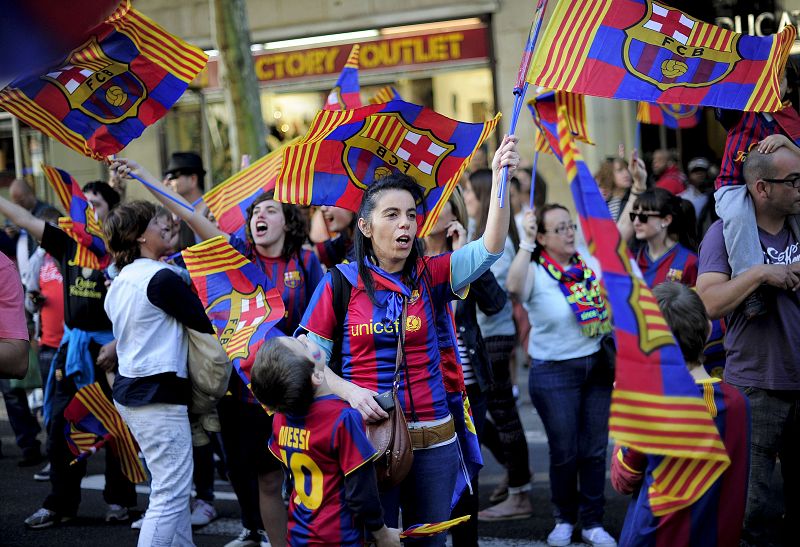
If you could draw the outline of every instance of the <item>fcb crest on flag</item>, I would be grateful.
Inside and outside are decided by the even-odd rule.
[[[661,125],[673,129],[686,129],[694,127],[699,123],[704,109],[695,105],[681,105],[653,104],[639,101],[637,109],[637,122],[655,125]]]
[[[315,117],[307,134],[298,143],[286,146],[275,192],[276,201],[305,205],[330,205],[358,211],[365,188],[374,181],[393,172],[401,172],[414,178],[424,191],[426,215],[420,217],[420,237],[424,237],[434,225],[440,211],[476,150],[494,130],[500,116],[483,123],[465,123],[450,119],[427,108],[398,100],[371,105],[356,109],[339,111],[321,111]]]
[[[707,25],[699,32],[693,32],[700,22],[678,10],[653,2],[645,2],[646,9],[641,19],[633,25],[625,29],[626,40],[623,46],[623,60],[629,72],[663,90],[675,87],[703,87],[712,85],[725,79],[742,58],[738,52],[739,34],[714,26]]]
[[[117,123],[129,118],[137,116],[139,107],[147,97],[147,88],[138,76],[130,70],[130,64],[110,57],[108,53],[98,41],[96,37],[92,37],[89,41],[71,54],[64,65],[42,77],[56,86],[68,101],[72,109],[76,109],[101,123]]]
[[[424,190],[425,197],[436,185],[436,176],[443,160],[455,150],[455,145],[438,138],[431,131],[415,127],[405,120],[400,112],[379,112],[366,117],[361,128],[356,134],[344,141],[343,164],[354,184],[365,191],[369,182],[389,172],[387,164],[413,177]],[[362,155],[365,150],[373,153],[371,164],[365,169],[363,165]]]

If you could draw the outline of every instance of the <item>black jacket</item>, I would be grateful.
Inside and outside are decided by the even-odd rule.
[[[481,391],[485,391],[493,382],[493,376],[489,356],[477,321],[476,306],[486,315],[493,315],[500,312],[504,307],[508,298],[506,292],[501,288],[491,270],[488,270],[475,281],[471,285],[466,299],[458,301],[455,314],[456,327],[463,343],[469,355],[470,363],[475,373]]]

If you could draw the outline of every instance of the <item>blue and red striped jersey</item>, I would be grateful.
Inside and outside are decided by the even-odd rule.
[[[408,419],[413,420],[408,390],[419,422],[446,418],[449,414],[440,366],[440,355],[433,302],[444,303],[456,298],[450,284],[450,253],[433,257],[425,257],[418,260],[416,273],[420,283],[411,291],[396,275],[372,272],[375,283],[377,307],[371,303],[358,274],[356,263],[337,266],[353,287],[344,320],[334,317],[332,278],[327,273],[316,290],[301,322],[301,328],[328,340],[333,340],[335,329],[345,329],[342,344],[342,378],[363,387],[381,393],[391,389],[395,369],[400,322],[399,313],[393,318],[387,315],[398,294],[406,294],[408,301],[405,348],[409,374],[400,385],[398,397]]]
[[[746,398],[735,388],[716,378],[696,383],[719,431],[732,464],[696,502],[685,508],[661,517],[653,517],[647,492],[653,480],[653,475],[662,463],[664,457],[648,456],[645,460],[636,458],[634,454],[626,454],[624,468],[615,457],[612,466],[612,483],[616,473],[625,473],[631,470],[627,463],[633,461],[646,462],[646,469],[632,469],[636,471],[644,471],[644,479],[640,489],[635,493],[628,510],[619,541],[619,546],[664,547],[678,545],[698,547],[738,545],[744,516],[749,466],[750,428],[749,404]]]
[[[695,286],[698,273],[697,263],[698,259],[697,255],[679,243],[655,261],[648,256],[645,244],[637,252],[637,263],[647,284],[651,288],[666,281],[674,281],[691,287]]]
[[[287,541],[288,545],[364,545],[364,531],[356,522],[356,518],[346,502],[345,491],[345,477],[374,458],[376,452],[367,438],[361,415],[347,403],[334,395],[316,398],[304,416],[276,413],[274,417],[272,435],[269,442],[269,449],[289,471],[293,490],[290,496]]]

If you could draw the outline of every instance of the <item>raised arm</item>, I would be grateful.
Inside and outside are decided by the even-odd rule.
[[[0,196],[0,213],[9,219],[15,225],[26,230],[30,234],[40,242],[44,232],[45,225],[45,221],[36,217],[26,209]]]
[[[520,246],[509,269],[506,280],[506,288],[510,296],[515,300],[520,301],[524,300],[524,290],[528,281],[528,277],[535,275],[535,270],[530,267],[532,250],[533,252],[537,231],[537,225],[534,211],[530,210],[525,212],[523,223],[524,232]]]
[[[205,240],[221,235],[229,239],[230,235],[222,231],[197,209],[192,210],[179,204],[180,203],[191,206],[185,199],[158,180],[150,173],[133,160],[118,158],[112,162],[111,169],[115,169],[120,177],[129,178],[134,174],[160,190],[164,194],[154,191],[151,187],[145,186],[158,201],[168,209],[186,222],[199,237]]]
[[[508,232],[511,208],[508,198],[508,189],[510,184],[505,185],[504,207],[500,208],[497,194],[501,179],[503,167],[508,166],[508,181],[516,169],[520,159],[516,147],[518,140],[514,135],[506,135],[495,153],[492,163],[493,179],[490,203],[485,231],[483,237],[486,248],[490,254],[498,254],[503,252]]]
[[[633,182],[629,196],[617,222],[617,226],[623,241],[627,241],[631,240],[634,234],[633,224],[630,217],[636,197],[647,189],[647,174],[644,162],[638,156],[637,150],[634,148],[629,164],[629,170],[632,176]]]

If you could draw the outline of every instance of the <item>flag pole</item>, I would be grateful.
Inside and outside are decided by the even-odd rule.
[[[151,190],[163,196],[177,204],[193,212],[194,208],[189,204],[175,198],[171,195],[164,191],[159,187],[148,182],[133,173],[128,173],[127,177],[128,176],[137,180]]]
[[[541,26],[548,0],[538,0],[535,14],[521,61],[515,86],[513,90],[514,96],[514,104],[510,121],[509,134],[514,134],[523,103],[528,84],[527,79],[527,75],[535,46]],[[501,179],[498,194],[500,208],[504,207],[505,193],[508,176],[508,166],[502,168]]]
[[[531,210],[534,210],[535,185],[537,174],[537,167],[539,155],[538,149],[534,154],[533,162],[532,167],[531,184],[530,191],[530,201],[529,206]]]

